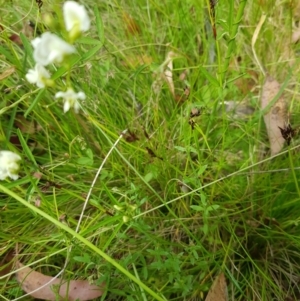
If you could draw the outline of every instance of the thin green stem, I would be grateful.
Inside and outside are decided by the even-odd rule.
[[[295,171],[293,159],[290,149],[289,148],[289,153],[288,151],[289,156],[289,160],[291,168],[291,170],[294,180],[298,195],[300,198],[300,191],[297,177]]]
[[[220,75],[220,80],[223,86],[224,86],[224,81],[226,73],[228,69],[231,58],[234,51],[235,44],[235,40],[238,32],[239,25],[243,17],[244,11],[247,1],[248,0],[242,0],[240,3],[235,19],[232,25],[230,21],[233,16],[233,1],[230,1],[231,5],[229,15],[229,39],[227,52],[226,52],[224,65]]]

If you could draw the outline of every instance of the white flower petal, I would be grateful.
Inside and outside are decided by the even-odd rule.
[[[34,69],[29,69],[27,74],[25,76],[29,83],[35,84],[40,88],[46,87],[45,86],[45,79],[49,79],[50,77],[50,73],[42,65],[38,64],[36,64]]]
[[[8,173],[8,175],[11,179],[16,180],[20,177],[19,176],[18,174],[14,174]]]
[[[74,107],[74,111],[77,113],[79,112],[80,106],[78,99],[83,100],[87,97],[86,96],[84,92],[81,92],[75,93],[73,89],[72,88],[68,88],[66,92],[61,92],[63,91],[58,92],[55,94],[55,98],[63,98],[64,100],[64,110],[65,114],[71,107]]]
[[[90,27],[90,20],[87,12],[84,6],[77,3],[78,2],[72,1],[66,1],[63,6],[63,11],[65,24],[67,31],[71,31],[75,26],[78,26],[79,30],[85,32],[83,31],[87,31]]]
[[[55,99],[56,98],[64,97],[65,93],[66,92],[59,91],[61,92],[57,92],[55,95]]]
[[[38,76],[34,69],[29,69],[27,74],[25,75],[27,76],[25,76],[29,83],[33,83],[31,84],[37,83],[38,77]]]
[[[37,48],[40,42],[41,42],[41,38],[39,37],[35,38],[35,39],[31,41],[32,46],[35,48]]]
[[[85,93],[80,91],[80,92],[77,93],[77,95],[78,99],[85,100],[86,96]]]
[[[8,175],[7,171],[5,171],[1,169],[0,170],[0,180],[2,180],[6,179],[6,178]]]
[[[75,101],[74,105],[74,109],[75,113],[79,113],[80,107],[80,105],[78,101]]]
[[[52,63],[61,63],[66,55],[70,54],[75,53],[75,47],[69,44],[54,34],[48,32],[44,32],[42,36],[33,40],[32,43],[34,50],[33,55],[35,62],[43,66],[48,65]]]
[[[9,177],[14,180],[17,180],[19,176],[18,177],[19,166],[18,161],[22,160],[20,156],[10,151],[0,151],[0,180],[3,180]]]
[[[67,100],[65,100],[64,105],[64,112],[65,114],[68,110],[69,112],[69,110],[71,106],[70,102]]]
[[[15,162],[22,159],[21,158],[18,154],[17,154],[10,151],[9,151],[4,150],[0,151],[0,166],[2,166],[2,164],[8,160],[11,162],[11,161]]]

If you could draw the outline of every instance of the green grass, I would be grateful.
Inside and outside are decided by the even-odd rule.
[[[299,70],[298,66],[299,44],[291,44],[290,39],[297,22],[296,8],[291,6],[289,1],[219,1],[216,7],[216,24],[218,39],[214,40],[208,9],[209,1],[104,1],[98,3],[99,17],[93,1],[84,1],[92,20],[92,27],[76,45],[79,54],[73,58],[70,78],[75,89],[86,93],[87,99],[81,104],[85,110],[76,115],[72,110],[63,115],[62,100],[54,100],[55,93],[63,88],[66,77],[64,66],[51,71],[58,87],[38,90],[26,81],[25,74],[34,64],[29,36],[22,35],[23,46],[18,46],[9,39],[10,34],[22,31],[23,23],[29,20],[36,22],[40,31],[47,31],[40,19],[36,3],[24,1],[16,6],[10,2],[0,1],[3,12],[0,51],[0,74],[13,65],[17,69],[12,75],[0,81],[0,148],[18,152],[23,160],[19,180],[0,182],[0,262],[18,244],[19,261],[48,275],[56,275],[69,260],[63,277],[70,279],[87,279],[107,283],[105,295],[100,300],[203,300],[218,272],[225,272],[230,300],[299,300],[300,245],[299,228],[300,195],[298,185],[299,169],[298,138],[274,158],[270,158],[269,144],[260,110],[260,94],[264,79],[251,50],[251,39],[263,11],[268,15],[255,45],[256,52],[266,71],[281,83],[288,82],[284,94],[289,104],[291,126],[299,127]],[[153,88],[169,51],[175,52],[173,75],[176,96],[182,96],[187,85],[190,91],[188,99],[180,103],[174,100],[166,82],[162,79],[160,92],[156,94]],[[13,300],[23,294],[16,279],[0,276],[0,297],[4,300]],[[254,108],[254,114],[246,118],[234,118],[226,113],[224,101],[244,102]],[[75,233],[91,185],[102,161],[106,159],[83,214],[79,232]],[[201,115],[194,118],[196,124],[194,130],[189,123],[190,111],[196,107],[201,110]],[[139,139],[128,143],[128,133],[113,147],[120,135],[127,128]],[[53,13],[53,3],[44,0],[42,13]],[[129,15],[139,30],[130,33]],[[188,74],[184,82],[179,77],[185,70]],[[40,181],[32,175],[37,172],[42,174]],[[121,211],[116,210],[114,205],[122,207]],[[124,224],[124,215],[130,220]],[[40,208],[34,205],[40,200]]]

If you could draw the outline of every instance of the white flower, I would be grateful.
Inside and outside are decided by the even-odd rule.
[[[27,79],[29,83],[35,84],[40,88],[44,88],[46,84],[46,80],[50,78],[50,73],[42,65],[38,64],[36,64],[34,68],[35,69],[29,69],[27,74],[26,75],[26,79]]]
[[[90,26],[90,20],[87,12],[84,6],[77,3],[78,2],[72,1],[66,1],[63,6],[64,21],[65,21],[66,30],[70,32],[72,30],[79,30],[83,32],[89,30]]]
[[[14,180],[17,180],[19,176],[18,175],[19,167],[18,160],[19,162],[22,158],[18,155],[10,151],[0,151],[0,180],[3,180],[7,178],[5,177],[9,177]]]
[[[33,55],[35,62],[43,66],[46,66],[52,63],[61,63],[66,55],[71,54],[75,52],[75,47],[69,44],[54,34],[49,32],[45,32],[40,37],[36,38],[31,42],[34,48],[34,52]]]
[[[58,98],[62,97],[64,100],[64,113],[65,113],[72,107],[74,107],[75,112],[78,113],[80,108],[80,103],[79,105],[78,99],[83,100],[87,97],[86,96],[84,92],[81,92],[75,93],[73,89],[72,88],[68,88],[66,92],[57,92],[55,95],[56,98]]]

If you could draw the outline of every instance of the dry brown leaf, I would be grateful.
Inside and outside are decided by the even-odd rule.
[[[34,271],[30,268],[25,266],[21,263],[17,261],[16,266],[19,269],[16,273],[16,277],[22,288],[25,292],[30,294],[34,298],[53,301],[57,300],[57,295],[54,293],[57,291],[61,297],[62,300],[66,300],[73,301],[78,300],[82,301],[87,300],[92,300],[102,295],[103,293],[103,285],[101,289],[101,287],[94,285],[90,285],[87,280],[75,280],[67,281],[59,279],[55,279],[49,284],[45,285],[48,282],[53,279],[53,277],[44,275],[44,274]],[[44,287],[34,292],[33,291],[37,289],[44,285]],[[60,286],[59,290],[56,290],[56,286]]]
[[[35,33],[35,24],[30,21],[29,22],[25,22],[23,23],[23,27],[21,31],[30,41],[33,37]]]
[[[280,152],[283,147],[285,140],[282,136],[280,128],[285,128],[286,120],[286,104],[284,100],[282,94],[279,99],[278,99],[264,116],[264,121],[266,125],[268,135],[270,143],[271,155],[274,155]],[[280,84],[276,80],[269,76],[268,75],[262,89],[261,105],[261,109],[264,110],[275,97],[280,89]]]
[[[175,97],[175,90],[173,80],[173,59],[175,55],[172,51],[168,53],[166,59],[166,67],[164,73],[165,80],[166,80],[169,87],[171,94],[172,92],[173,97]]]
[[[262,13],[262,15],[258,24],[257,25],[255,30],[253,34],[251,42],[252,50],[255,60],[260,68],[261,71],[265,76],[265,72],[263,67],[257,56],[255,49],[255,44],[257,40],[258,36],[265,21],[267,15],[264,13]]]
[[[141,33],[141,30],[139,26],[133,18],[128,13],[124,12],[122,18],[123,16],[124,26],[125,24],[126,34],[129,35],[137,35]]]
[[[248,93],[254,89],[257,83],[258,77],[258,73],[250,70],[246,72],[245,76],[238,78],[234,83],[237,87],[244,95]]]
[[[146,55],[135,55],[127,56],[126,58],[126,62],[125,60],[121,63],[126,67],[136,68],[138,66],[145,65],[149,65],[153,62],[153,58],[152,57],[145,54]]]
[[[185,87],[184,92],[180,94],[176,94],[175,96],[175,100],[178,105],[182,105],[188,98],[190,94],[190,89],[189,87]]]
[[[228,301],[228,297],[227,286],[225,277],[224,273],[220,273],[214,281],[205,299],[205,301]]]
[[[185,70],[180,74],[179,79],[181,81],[187,80],[186,79],[188,74],[188,70],[187,69]]]
[[[37,127],[34,121],[30,121],[26,119],[23,115],[18,114],[16,117],[14,124],[16,127],[20,129],[22,133],[30,134],[34,134],[37,130]]]
[[[13,270],[13,265],[14,251],[15,250],[11,249],[7,251],[1,259],[0,262],[0,278],[8,274]],[[4,208],[0,209],[3,210],[3,209]]]
[[[293,32],[292,37],[292,42],[295,43],[299,41],[300,37],[300,29],[297,29],[297,30]]]
[[[13,66],[8,68],[1,74],[0,75],[0,81],[8,77],[15,72],[15,67]]]
[[[300,17],[300,2],[298,1],[294,1],[293,4],[294,8],[293,6],[293,14],[294,14],[293,18],[295,19],[299,19]]]

